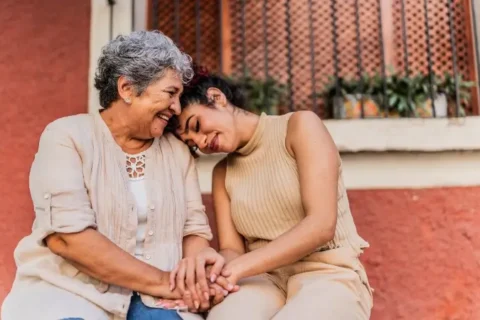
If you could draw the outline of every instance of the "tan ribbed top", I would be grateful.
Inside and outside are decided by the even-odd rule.
[[[262,113],[257,127],[250,141],[235,153],[228,156],[227,161],[226,186],[231,202],[231,212],[234,223],[238,232],[246,238],[248,250],[254,250],[277,238],[300,222],[305,216],[301,199],[298,171],[296,161],[288,152],[285,145],[288,122],[292,113],[280,116],[268,116]],[[338,203],[336,232],[333,240],[320,247],[319,250],[323,250],[349,246],[359,253],[369,244],[358,235],[350,210],[346,191],[342,177],[342,168],[340,163],[338,182]]]

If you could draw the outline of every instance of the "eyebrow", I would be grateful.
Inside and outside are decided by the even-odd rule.
[[[176,91],[174,92],[177,92],[182,91],[176,86],[169,86],[166,88],[167,90],[172,89]]]

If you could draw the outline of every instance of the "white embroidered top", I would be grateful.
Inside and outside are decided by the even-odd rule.
[[[129,179],[128,186],[130,191],[133,195],[137,206],[137,214],[138,224],[136,234],[136,241],[135,256],[140,259],[143,257],[144,252],[143,248],[145,239],[147,222],[148,204],[144,173],[145,175],[145,151],[136,155],[126,154],[126,168]]]

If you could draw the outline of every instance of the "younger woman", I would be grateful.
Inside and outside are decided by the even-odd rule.
[[[226,153],[227,157],[215,166],[213,173],[213,197],[219,235],[220,251],[227,263],[222,273],[232,285],[239,284],[241,290],[228,296],[225,301],[212,309],[207,319],[279,319],[369,319],[372,306],[372,295],[365,271],[358,257],[369,244],[358,235],[350,210],[345,187],[342,178],[342,165],[337,149],[322,121],[311,111],[300,111],[280,116],[258,115],[243,110],[242,96],[235,87],[219,77],[207,75],[197,76],[191,86],[186,88],[181,98],[182,112],[178,119],[177,135],[192,148],[197,148],[204,153]]]

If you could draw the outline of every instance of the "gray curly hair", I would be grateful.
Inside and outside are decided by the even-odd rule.
[[[137,96],[141,95],[149,85],[162,77],[167,69],[171,69],[177,71],[185,84],[192,78],[194,73],[191,64],[192,58],[184,53],[182,53],[172,40],[159,31],[137,31],[125,36],[121,35],[112,40],[102,48],[102,52],[98,61],[98,65],[94,82],[95,88],[99,90],[100,105],[104,108],[108,108],[113,102],[119,99],[117,86],[117,82],[120,76],[125,76],[128,81],[132,84],[136,92]]]

